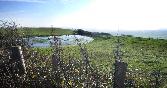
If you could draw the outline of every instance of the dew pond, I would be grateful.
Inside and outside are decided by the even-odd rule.
[[[94,38],[85,36],[77,35],[64,35],[60,36],[56,36],[60,39],[62,46],[73,45],[77,45],[77,43],[76,39],[78,39],[80,43],[84,43],[85,44],[90,42],[94,40],[92,39]],[[53,44],[51,43],[54,43],[53,36],[46,36],[44,37],[30,37],[29,40],[27,39],[25,39],[29,41],[28,42],[31,47],[49,47]]]

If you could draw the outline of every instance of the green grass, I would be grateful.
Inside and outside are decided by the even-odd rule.
[[[157,40],[153,39],[141,38],[141,40],[137,38],[131,37],[123,37],[121,38],[120,38],[123,45],[121,48],[122,51],[124,55],[122,57],[123,60],[129,64],[129,69],[132,65],[133,69],[141,69],[144,71],[145,71],[167,67],[167,60],[167,40]],[[86,45],[90,57],[91,63],[95,64],[96,65],[111,65],[108,67],[111,67],[114,60],[114,52],[113,52],[116,48],[116,37],[112,37],[112,38],[105,40],[103,40],[99,38],[96,39],[92,42]],[[67,47],[63,47],[63,50],[65,55],[67,54],[74,58],[78,58],[81,59],[79,47],[77,46],[65,46]],[[40,50],[44,51],[45,50],[39,49]],[[45,49],[44,47],[43,49]],[[158,66],[157,64],[158,62]]]
[[[44,36],[57,35],[66,35],[74,33],[72,32],[74,31],[70,29],[56,28],[48,28],[42,27],[44,28],[24,28],[19,30],[20,32],[26,34],[24,35],[33,36]]]
[[[121,50],[123,53],[122,59],[127,63],[128,63],[128,69],[127,73],[130,73],[134,75],[127,75],[129,79],[132,79],[136,81],[138,85],[143,85],[147,87],[148,87],[149,80],[155,79],[154,78],[154,77],[149,75],[152,73],[159,70],[163,73],[167,73],[167,40],[159,39],[158,41],[157,39],[134,37],[130,37],[124,36],[126,37],[120,37],[121,43],[123,43]],[[111,70],[115,67],[113,65],[115,60],[114,56],[114,52],[113,52],[116,48],[115,49],[117,39],[116,37],[112,37],[109,39],[105,39],[98,37],[100,38],[94,38],[96,39],[92,42],[86,45],[90,59],[90,63],[92,66],[97,68],[100,72],[104,73],[113,72],[113,70]],[[63,60],[64,58],[67,62],[70,58],[80,59],[81,61],[81,54],[78,46],[67,46],[62,48],[64,52],[63,55]],[[51,51],[47,50],[46,53],[50,52]],[[162,84],[167,81],[165,78],[166,81],[162,82]],[[45,51],[45,50],[41,50],[44,51],[43,54]]]
[[[123,38],[120,38],[122,43],[124,44],[121,49],[124,54],[122,57],[123,61],[126,61],[124,62],[128,63],[128,70],[129,74],[131,72],[136,74],[128,77],[131,78],[131,77],[135,80],[141,85],[144,85],[148,87],[148,85],[147,84],[152,77],[150,77],[150,75],[152,72],[160,70],[163,73],[167,73],[167,40],[160,40],[143,38],[125,37],[121,37]],[[88,45],[88,49],[91,53],[93,51],[94,53],[92,57],[91,58],[92,62],[95,62],[95,64],[100,65],[102,65],[98,68],[105,68],[101,71],[110,71],[106,68],[112,67],[113,62],[115,58],[112,56],[114,56],[113,52],[115,48],[114,49],[115,43],[113,42],[117,39],[113,37],[113,38],[106,40],[97,40],[89,44]]]

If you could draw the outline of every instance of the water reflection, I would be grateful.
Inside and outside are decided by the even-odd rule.
[[[81,43],[85,43],[85,44],[90,42],[94,40],[92,39],[94,38],[85,36],[77,35],[61,35],[63,36],[58,36],[59,39],[60,37],[61,43],[63,46],[70,45],[76,45],[77,44],[76,37]],[[29,45],[32,47],[50,47],[51,45],[54,41],[53,40],[53,36],[49,36],[45,37],[34,37],[29,39]]]

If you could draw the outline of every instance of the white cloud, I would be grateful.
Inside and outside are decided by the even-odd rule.
[[[163,28],[167,28],[167,16],[166,7],[167,9],[166,1],[164,0],[95,0],[91,2],[91,4],[84,8],[83,8],[76,12],[69,14],[65,15],[58,19],[55,25],[59,26],[70,27],[84,28],[99,29],[100,31],[104,31],[117,30],[119,25],[120,30],[154,30]]]

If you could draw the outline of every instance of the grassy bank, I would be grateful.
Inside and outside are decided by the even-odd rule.
[[[30,36],[44,36],[57,35],[63,35],[72,34],[73,32],[74,31],[70,29],[56,28],[47,28],[43,27],[41,28],[26,28],[20,29],[20,32],[25,34],[27,37],[27,35]]]

